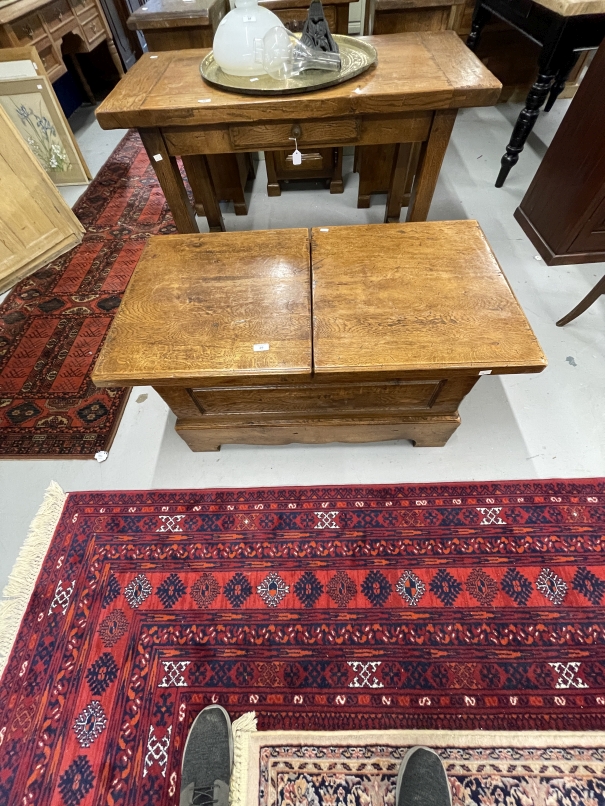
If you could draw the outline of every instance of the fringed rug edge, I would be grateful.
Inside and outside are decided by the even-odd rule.
[[[67,495],[56,482],[52,481],[45,493],[43,501],[29,528],[27,536],[21,548],[0,600],[0,679],[7,663],[44,560],[63,510]]]

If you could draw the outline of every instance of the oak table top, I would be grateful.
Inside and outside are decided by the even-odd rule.
[[[313,321],[314,373],[377,371],[401,374],[419,371],[490,370],[493,374],[541,370],[547,362],[526,318],[476,220],[381,225],[328,227],[312,229]]]
[[[488,369],[495,373],[538,371],[546,365],[545,357],[477,222],[453,221],[208,234],[193,236],[158,236],[150,238],[131,280],[93,373],[96,384],[186,384],[192,379],[227,379],[249,381],[252,376],[375,373],[403,376],[421,371],[451,372],[461,368],[472,375]]]
[[[545,7],[563,16],[573,16],[597,14],[605,13],[605,0],[534,0],[537,4]]]
[[[96,384],[120,385],[182,383],[189,379],[219,379],[270,375],[310,374],[312,367],[308,229],[292,229],[190,236],[155,236],[150,238],[129,284],[94,371]]]
[[[376,47],[379,55],[378,63],[364,74],[348,82],[317,92],[286,96],[250,96],[224,92],[205,83],[199,74],[199,66],[207,50],[173,51],[144,55],[117,85],[97,109],[96,116],[102,128],[205,126],[222,123],[263,121],[397,113],[415,110],[453,109],[494,104],[498,100],[501,84],[452,31],[395,34],[363,38]]]

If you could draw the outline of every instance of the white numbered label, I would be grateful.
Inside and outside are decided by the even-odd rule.
[[[301,165],[302,160],[302,156],[301,152],[297,149],[293,152],[292,157],[292,159],[293,165],[298,166],[296,165]]]

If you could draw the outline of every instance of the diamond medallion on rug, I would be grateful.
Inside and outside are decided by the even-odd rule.
[[[573,480],[411,486],[72,493],[67,498],[0,682],[0,804],[49,806],[173,806],[178,800],[182,748],[191,722],[206,704],[221,703],[234,719],[255,710],[259,731],[346,730],[356,735],[365,730],[602,731],[605,727],[605,482]],[[595,748],[589,748],[581,764],[596,764]],[[485,804],[501,796],[485,789]]]
[[[87,230],[82,244],[19,283],[0,307],[0,456],[20,458],[35,456],[92,458],[96,452],[109,449],[128,397],[128,389],[98,389],[91,381],[90,374],[116,311],[148,236],[176,231],[162,192],[137,134],[129,133],[113,153],[75,206],[74,211]]]

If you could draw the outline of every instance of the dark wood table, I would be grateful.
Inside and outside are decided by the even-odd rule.
[[[92,375],[97,386],[152,385],[177,415],[176,431],[196,451],[218,450],[225,443],[265,444],[351,442],[411,439],[417,446],[442,447],[460,424],[458,406],[483,374],[537,373],[546,367],[545,357],[477,222],[455,221],[195,235],[151,237],[134,273]]]
[[[137,128],[172,211],[179,233],[198,232],[198,226],[175,158],[182,157],[196,200],[201,200],[212,232],[225,229],[207,161],[207,154],[234,153],[291,148],[292,130],[299,131],[299,147],[324,147],[345,145],[398,144],[387,202],[385,221],[398,220],[408,171],[410,142],[421,144],[407,217],[410,222],[426,220],[458,108],[495,104],[501,85],[452,31],[429,33],[397,34],[367,38],[378,50],[378,63],[356,79],[322,91],[290,96],[249,96],[221,91],[202,82],[198,68],[207,51],[186,50],[144,55],[95,111],[102,129]]]
[[[524,109],[520,112],[504,154],[495,187],[502,187],[511,169],[515,165],[545,101],[545,111],[549,111],[563,88],[581,52],[598,47],[605,36],[605,0],[510,0],[476,0],[472,28],[467,40],[468,48],[476,50],[483,27],[494,15],[510,24],[542,47],[538,62],[538,75],[527,97]],[[602,103],[602,97],[594,102]]]

